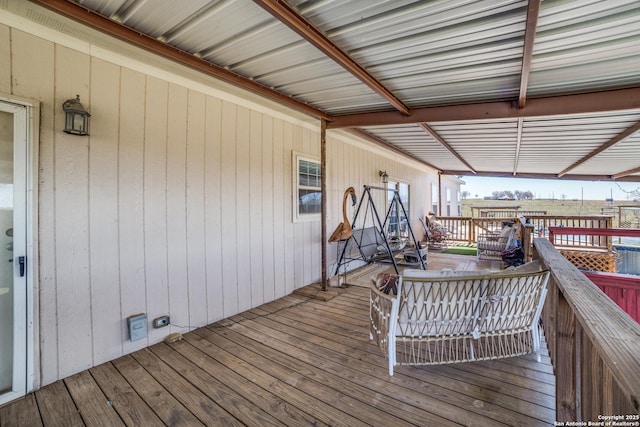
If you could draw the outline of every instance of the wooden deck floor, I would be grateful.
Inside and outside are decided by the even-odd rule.
[[[0,409],[0,426],[158,426],[236,425],[265,426],[332,425],[339,426],[446,426],[450,425],[497,426],[550,426],[555,419],[554,377],[547,355],[533,355],[503,360],[430,367],[397,367],[394,377],[388,377],[386,359],[368,339],[368,289],[358,285],[348,287],[327,301],[312,297],[317,290],[312,287],[252,310],[186,334],[182,340],[171,344],[161,343],[49,385]]]

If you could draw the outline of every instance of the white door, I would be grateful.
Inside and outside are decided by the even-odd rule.
[[[27,221],[27,195],[28,110],[26,106],[0,101],[0,404],[24,395],[27,390],[27,364],[28,318],[27,261],[26,257],[27,241],[26,227]]]

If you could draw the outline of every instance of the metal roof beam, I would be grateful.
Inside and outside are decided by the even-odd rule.
[[[425,123],[420,123],[419,125],[423,130],[429,134],[439,143],[446,149],[466,166],[468,167],[469,171],[475,174],[476,172],[474,168],[456,151],[434,130]]]
[[[211,63],[198,58],[191,54],[157,40],[149,36],[133,30],[106,17],[76,3],[65,0],[30,0],[55,12],[89,26],[104,33],[117,38],[138,47],[154,53],[203,73],[223,80],[236,86],[261,95],[278,103],[308,114],[314,117],[331,121],[331,116],[319,110],[249,79],[234,73]]]
[[[612,180],[617,180],[621,178],[626,177],[633,174],[640,173],[640,167],[632,169],[626,171],[620,172],[611,176]]]
[[[518,103],[518,108],[524,108],[526,101],[527,91],[534,45],[539,12],[541,0],[529,0],[528,2],[526,26],[524,40],[524,41],[521,76],[520,83],[520,89]]]
[[[611,175],[599,175],[569,174],[559,178],[557,175],[549,173],[520,173],[514,176],[511,172],[499,171],[477,171],[475,176],[490,177],[495,177],[535,179],[544,179],[562,181],[574,180],[581,181],[611,181],[636,182],[640,182],[640,175],[633,175],[624,173],[624,175],[617,178]],[[468,176],[470,175],[469,171],[461,170],[443,170],[441,173],[445,175],[464,176]]]
[[[596,149],[587,154],[567,168],[560,172],[557,176],[561,177],[567,174],[571,170],[575,168],[581,164],[591,159],[600,153],[616,144],[634,133],[640,129],[640,122],[638,122],[628,128]]]
[[[412,116],[405,116],[395,111],[373,112],[338,116],[334,116],[333,121],[327,124],[329,128],[337,128],[358,127],[440,122],[452,121],[534,117],[613,111],[640,108],[640,86],[622,89],[569,95],[552,96],[528,99],[526,107],[521,109],[513,108],[513,102],[509,101],[487,102],[483,103],[416,108],[412,109]]]
[[[391,104],[403,115],[409,115],[411,112],[408,107],[387,88],[373,76],[362,66],[355,61],[352,57],[336,45],[308,20],[299,14],[284,1],[272,0],[255,0],[253,1],[313,45],[367,85]]]
[[[518,121],[516,141],[516,148],[514,157],[514,161],[513,176],[517,175],[518,165],[521,147],[522,137],[523,125],[524,119],[519,117]]]

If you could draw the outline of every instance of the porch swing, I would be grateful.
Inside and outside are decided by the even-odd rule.
[[[409,223],[406,219],[408,216],[397,189],[391,189],[365,185],[352,222],[352,234],[348,239],[339,241],[337,249],[339,254],[334,272],[337,277],[342,267],[346,273],[346,266],[352,263],[365,265],[372,263],[389,263],[393,265],[395,272],[399,274],[398,265],[407,265],[414,268],[418,266],[422,269],[426,269],[426,248],[421,249]],[[381,219],[372,194],[372,190],[388,192],[394,192],[383,222]],[[408,244],[413,247],[404,249]],[[358,229],[357,224],[361,224]]]

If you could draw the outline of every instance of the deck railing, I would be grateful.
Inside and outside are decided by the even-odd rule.
[[[593,227],[589,228],[583,227],[549,227],[549,239],[554,246],[565,246],[578,249],[583,248],[598,248],[608,250],[612,250],[612,237],[629,237],[640,238],[640,229],[614,228],[607,227],[603,228]]]
[[[472,218],[470,217],[438,217],[438,219],[448,231],[448,238],[453,241],[460,242],[470,242],[475,241],[472,232],[472,227],[470,226]]]
[[[448,231],[448,237],[450,241],[465,243],[476,243],[478,234],[482,233],[500,230],[504,221],[514,221],[514,218],[499,218],[495,217],[491,218],[477,217],[438,217],[438,219]]]
[[[476,243],[478,234],[501,229],[503,221],[515,221],[517,217],[438,217],[438,219],[449,232],[449,240],[456,242],[467,243]],[[534,215],[526,215],[529,224],[531,225],[533,234],[538,237],[548,237],[549,228],[554,226],[561,227],[604,228],[611,228],[613,223],[613,217],[598,215],[584,216]],[[606,238],[601,241],[606,243]]]
[[[556,377],[556,410],[558,422],[576,421],[589,422],[601,422],[605,425],[625,425],[608,423],[605,421],[628,422],[635,423],[639,421],[640,411],[640,326],[601,291],[580,271],[559,253],[549,240],[537,237],[534,241],[534,258],[539,259],[550,271],[549,290],[542,314],[542,320],[546,338]]]

